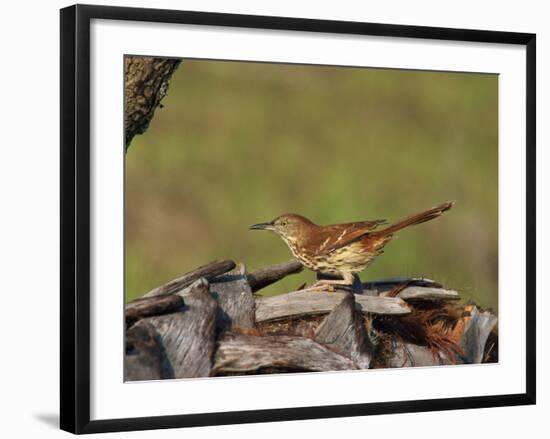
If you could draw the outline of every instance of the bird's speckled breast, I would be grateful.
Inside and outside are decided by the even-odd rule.
[[[281,236],[291,251],[295,258],[299,260],[304,266],[314,271],[326,274],[339,275],[346,273],[357,273],[365,269],[380,252],[379,251],[373,252],[366,251],[360,242],[356,242],[344,247],[335,250],[327,254],[323,254],[315,256],[308,256],[307,253],[299,249],[298,243],[290,238]]]
[[[294,257],[300,261],[304,266],[312,270],[317,270],[314,259],[307,256],[305,251],[298,251],[298,243],[294,239],[281,235],[281,237],[285,242],[291,251]]]

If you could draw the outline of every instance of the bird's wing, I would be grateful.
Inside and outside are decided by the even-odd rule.
[[[372,221],[367,221],[323,226],[321,231],[315,235],[316,242],[312,243],[317,250],[316,254],[327,254],[336,249],[344,246],[356,240],[374,230],[382,224],[388,223],[386,220],[374,220]]]

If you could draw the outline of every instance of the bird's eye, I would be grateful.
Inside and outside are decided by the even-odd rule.
[[[286,227],[287,225],[287,221],[286,220],[281,222],[281,226]]]

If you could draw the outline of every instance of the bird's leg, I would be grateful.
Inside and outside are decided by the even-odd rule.
[[[312,290],[319,291],[325,290],[333,292],[335,290],[334,286],[346,286],[351,288],[353,284],[354,279],[353,278],[353,274],[349,273],[343,273],[343,279],[319,279],[315,284],[311,286],[308,290]]]
[[[312,285],[311,289],[319,289],[321,290],[326,289],[330,291],[334,291],[334,286],[350,286],[349,282],[345,281],[346,280],[326,279],[322,279],[318,281],[313,285]]]

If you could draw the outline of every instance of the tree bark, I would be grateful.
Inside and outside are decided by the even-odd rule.
[[[161,58],[138,56],[125,56],[125,139],[126,151],[135,134],[143,134],[147,129],[156,109],[166,94],[168,89],[170,78],[180,63],[180,59]]]

